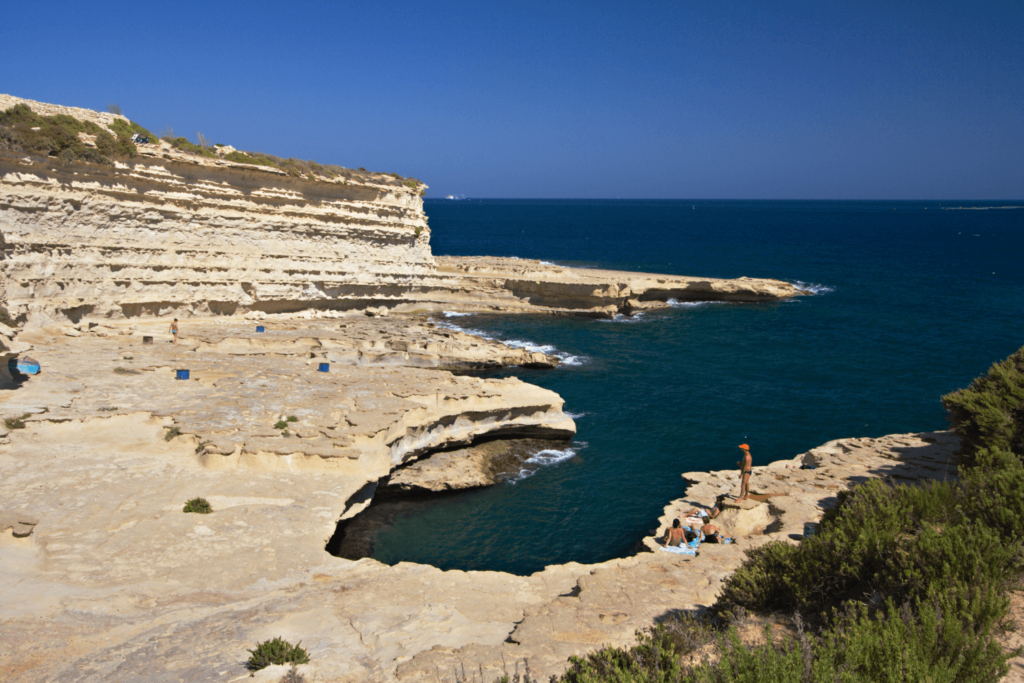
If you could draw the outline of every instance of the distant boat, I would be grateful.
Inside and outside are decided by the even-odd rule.
[[[450,194],[446,196],[446,199],[451,200],[462,200],[466,199],[466,195],[452,195]]]

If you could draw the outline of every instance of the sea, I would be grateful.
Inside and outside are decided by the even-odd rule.
[[[735,468],[741,442],[749,444],[756,466],[787,459],[833,439],[944,429],[949,427],[940,397],[963,386],[1024,344],[1024,201],[827,201],[485,200],[426,200],[435,255],[486,255],[538,259],[561,265],[721,278],[760,277],[790,281],[811,295],[774,303],[677,303],[667,309],[608,320],[538,316],[438,315],[436,320],[516,345],[559,354],[565,363],[555,370],[512,369],[495,376],[514,376],[560,393],[579,430],[574,440],[537,455],[521,475],[489,488],[436,497],[407,507],[377,531],[373,557],[385,563],[416,562],[447,569],[498,570],[526,576],[551,564],[599,562],[633,553],[639,540],[653,529],[667,502],[685,495],[684,472]]]

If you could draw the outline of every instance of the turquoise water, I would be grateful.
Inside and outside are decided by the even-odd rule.
[[[523,480],[448,497],[400,518],[379,533],[373,556],[384,562],[412,561],[446,568],[503,570],[525,575],[552,563],[601,561],[630,553],[638,539],[653,526],[665,503],[684,494],[683,471],[734,467],[738,443],[750,443],[756,465],[787,458],[832,439],[944,428],[947,424],[938,397],[961,386],[1024,344],[1024,209],[942,211],[943,206],[1001,206],[1012,202],[766,202],[437,200],[426,202],[435,254],[515,256],[596,267],[718,277],[772,277],[814,285],[820,294],[783,303],[691,305],[615,321],[529,317],[452,317],[446,321],[502,339],[550,345],[583,361],[551,371],[516,370],[510,373],[560,393],[579,426],[575,448]]]

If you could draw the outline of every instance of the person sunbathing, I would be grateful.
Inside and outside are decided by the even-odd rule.
[[[726,537],[721,529],[715,525],[709,523],[704,526],[702,530],[704,534],[704,538],[705,542],[714,543],[732,543],[733,539],[730,537]]]
[[[681,545],[685,540],[685,532],[681,525],[680,519],[675,519],[673,522],[673,526],[667,532],[665,539],[664,547]]]
[[[720,512],[719,508],[716,507],[709,511],[707,509],[696,506],[684,515],[684,517],[699,518],[703,519],[705,524],[710,519],[714,519]]]

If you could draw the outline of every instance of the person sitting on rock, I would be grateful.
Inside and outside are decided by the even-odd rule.
[[[708,523],[703,528],[705,542],[714,543],[732,543],[733,539],[729,537],[726,537],[721,529],[715,525]]]
[[[673,521],[672,527],[667,532],[665,539],[664,547],[681,545],[685,539],[685,532],[681,525],[681,521],[678,518]]]

